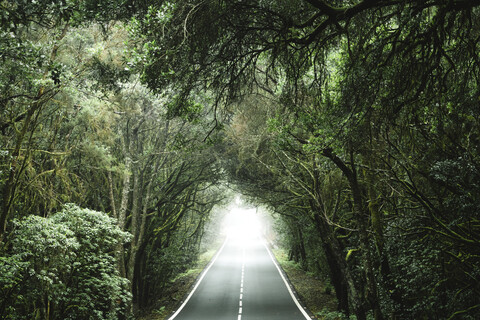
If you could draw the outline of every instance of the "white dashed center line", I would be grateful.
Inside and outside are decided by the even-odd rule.
[[[236,320],[241,320],[242,316],[243,308],[243,294],[244,280],[245,262],[245,248],[243,248],[242,261],[241,281],[240,284],[240,291],[239,304],[238,319]]]

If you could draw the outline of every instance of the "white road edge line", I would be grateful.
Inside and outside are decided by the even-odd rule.
[[[182,304],[176,311],[168,320],[173,320],[181,311],[185,306],[192,296],[202,281],[205,276],[216,261],[218,257],[223,250],[229,238],[227,237],[221,248],[219,250],[209,265],[205,270],[190,293]]]
[[[301,312],[305,317],[305,318],[310,320],[311,319],[307,312],[305,311],[291,289],[289,284],[281,271],[281,270],[273,255],[267,245],[265,241],[262,241],[262,242],[266,249],[272,261],[276,267],[289,292],[296,305]]]

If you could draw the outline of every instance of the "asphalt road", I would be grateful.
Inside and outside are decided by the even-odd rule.
[[[301,320],[310,319],[308,315],[294,299],[264,243],[258,238],[241,239],[237,238],[230,238],[225,243],[215,260],[206,271],[184,304],[168,320],[289,320]]]

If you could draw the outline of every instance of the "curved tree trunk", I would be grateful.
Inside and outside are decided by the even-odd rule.
[[[322,220],[322,219],[316,211],[313,216],[314,224],[322,241],[322,245],[330,272],[330,277],[335,290],[335,292],[338,302],[338,310],[344,312],[348,316],[350,315],[349,300],[349,291],[346,273],[345,266],[342,266],[338,258],[337,250],[344,251],[337,239],[333,239],[334,235],[331,234],[331,231],[328,231],[329,227]]]
[[[353,214],[359,228],[360,247],[362,251],[362,261],[364,269],[367,287],[363,300],[369,304],[373,310],[376,320],[382,320],[383,316],[380,307],[378,292],[374,273],[371,253],[369,247],[368,231],[367,230],[368,218],[363,201],[360,187],[357,178],[354,161],[353,152],[350,151],[351,170],[331,149],[324,149],[322,154],[331,160],[344,174],[350,186],[353,200]]]

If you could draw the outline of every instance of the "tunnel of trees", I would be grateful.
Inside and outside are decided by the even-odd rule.
[[[224,185],[233,186],[255,203],[268,207],[286,226],[282,236],[290,251],[290,257],[309,271],[326,278],[333,286],[339,310],[358,319],[477,319],[480,306],[480,2],[463,0],[171,0],[36,0],[0,0],[0,319],[127,319],[134,309],[146,308],[172,278],[195,261],[211,210],[225,198]]]

